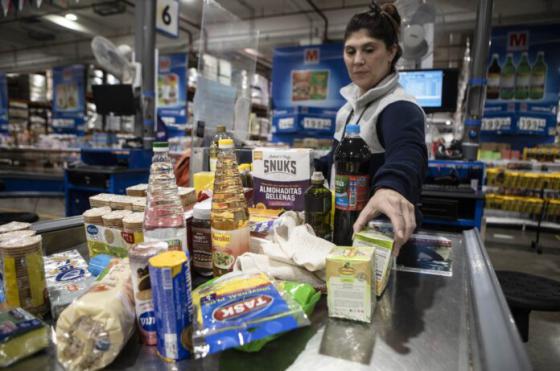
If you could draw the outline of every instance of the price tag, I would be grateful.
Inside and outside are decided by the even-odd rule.
[[[157,0],[156,15],[156,29],[160,32],[166,35],[177,38],[179,34],[178,26],[179,22],[179,0]]]

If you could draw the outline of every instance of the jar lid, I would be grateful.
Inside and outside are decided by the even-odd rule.
[[[31,225],[30,223],[19,222],[16,221],[1,225],[0,226],[0,233],[3,233],[15,231],[28,229],[32,226]]]
[[[114,226],[122,226],[122,219],[127,215],[132,213],[132,211],[130,210],[115,210],[103,216],[102,218],[104,225],[111,227]]]
[[[36,232],[33,230],[21,230],[19,231],[14,231],[1,234],[0,235],[0,242],[2,241],[6,241],[14,239],[19,239],[29,237],[35,235]]]
[[[141,227],[143,223],[144,217],[144,213],[142,212],[134,212],[125,216],[124,216],[122,221],[124,226],[124,224],[134,227]]]
[[[82,215],[85,218],[98,218],[103,216],[111,212],[111,208],[107,206],[103,206],[105,207],[99,207],[86,210]]]
[[[33,235],[35,236],[26,237],[18,239],[7,240],[0,243],[0,248],[2,252],[10,255],[17,254],[22,254],[38,250],[40,249],[42,239],[40,235]]]
[[[207,199],[203,201],[196,203],[193,208],[193,218],[200,219],[209,220],[211,217],[211,199]]]

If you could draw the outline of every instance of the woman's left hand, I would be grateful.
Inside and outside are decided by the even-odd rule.
[[[408,240],[415,229],[416,225],[414,205],[399,193],[391,189],[387,189],[381,188],[376,191],[362,211],[356,221],[353,227],[355,233],[359,232],[370,220],[381,214],[386,215],[390,220],[392,224],[394,233],[394,246],[393,255],[398,255],[400,249]]]

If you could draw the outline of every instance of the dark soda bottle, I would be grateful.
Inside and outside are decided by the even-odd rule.
[[[333,234],[333,241],[336,245],[343,246],[347,246],[352,245],[353,225],[361,211],[368,202],[370,185],[369,163],[371,156],[369,149],[366,143],[360,136],[360,129],[359,125],[348,125],[346,129],[346,134],[337,148],[334,155],[335,165],[335,210]]]
[[[331,212],[332,194],[330,190],[324,187],[324,178],[321,172],[315,171],[312,176],[311,181],[311,185],[306,191],[304,196],[305,202],[305,222],[311,226],[317,236],[330,241],[332,237],[330,224]]]

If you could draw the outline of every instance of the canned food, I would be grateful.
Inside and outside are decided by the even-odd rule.
[[[168,251],[159,254],[149,259],[149,270],[154,310],[156,322],[157,344],[158,353],[165,361],[172,361],[184,359],[190,357],[192,346],[192,307],[191,280],[187,255],[182,251]]]
[[[149,273],[149,259],[162,252],[167,251],[169,245],[165,242],[156,241],[138,244],[129,250],[129,258],[132,284],[134,293],[135,303],[135,308],[142,340],[145,345],[156,345],[157,341],[155,317],[152,300],[152,291]]]
[[[22,307],[34,314],[39,315],[45,314],[48,310],[45,276],[42,248],[42,240],[41,236],[31,236],[18,239],[7,240],[0,243],[0,253],[3,263],[4,283],[4,287],[6,302],[9,307]]]

